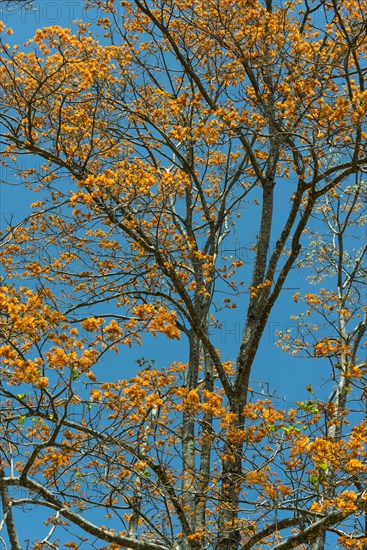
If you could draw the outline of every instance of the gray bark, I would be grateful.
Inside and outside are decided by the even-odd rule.
[[[0,472],[0,491],[3,513],[5,518],[5,522],[9,539],[11,546],[11,550],[22,550],[22,549],[17,532],[12,510],[12,504],[7,485],[4,482],[5,472],[1,467]]]
[[[206,490],[209,484],[210,479],[211,459],[211,445],[210,438],[213,432],[212,423],[212,416],[209,412],[204,415],[202,426],[202,434],[203,440],[200,461],[200,466],[198,486],[196,496],[196,509],[195,532],[204,529],[206,520],[206,504],[207,500],[206,495]],[[205,373],[204,386],[207,391],[212,392],[214,388],[214,378],[213,365],[209,354],[206,350],[204,353]]]
[[[194,530],[196,510],[195,501],[195,447],[194,434],[195,425],[194,418],[186,409],[183,413],[182,436],[182,501],[190,530]],[[192,330],[189,337],[190,352],[186,386],[189,391],[197,387],[200,357],[200,340]],[[187,540],[183,539],[182,544],[182,550],[188,550],[191,546]]]

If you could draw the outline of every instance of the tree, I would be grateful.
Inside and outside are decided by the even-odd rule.
[[[16,5],[22,7],[24,6],[27,9],[31,9],[32,7],[32,0],[0,0],[0,5],[4,5],[7,7],[12,5]]]
[[[5,276],[1,294],[1,426],[2,448],[1,492],[4,520],[12,549],[21,548],[14,511],[40,506],[51,510],[50,531],[33,548],[58,547],[53,535],[65,528],[69,548],[106,548],[247,550],[266,547],[323,549],[331,533],[346,548],[366,548],[366,477],[365,364],[360,354],[367,323],[365,296],[365,251],[362,228],[365,223],[366,119],[365,61],[367,49],[366,2],[343,1],[317,4],[208,1],[133,1],[119,4],[96,2],[93,8],[104,12],[97,25],[105,32],[98,40],[93,27],[79,22],[75,31],[55,26],[42,29],[23,47],[10,47],[3,39],[0,75],[3,161],[37,197],[31,214],[19,223],[10,223],[2,235],[2,260]],[[309,399],[281,408],[273,394],[262,395],[250,380],[265,328],[295,268],[313,279],[313,293],[302,287],[288,308],[299,328],[295,333],[279,333],[279,344],[293,354],[303,354],[329,367],[329,393],[308,385]],[[103,361],[113,352],[144,343],[145,333],[183,340],[188,351],[164,371],[143,358],[133,379],[103,379]],[[223,360],[212,327],[218,327],[236,307],[241,311],[243,330],[233,361]],[[228,250],[252,248],[245,261]],[[303,299],[307,309],[293,305]]]

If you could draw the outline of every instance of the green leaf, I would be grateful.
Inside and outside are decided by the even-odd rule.
[[[303,431],[299,428],[295,426],[291,426],[287,427],[283,426],[281,428],[285,433],[296,432],[300,432]]]
[[[329,467],[327,463],[319,463],[318,466],[321,470],[326,471],[328,468]]]
[[[301,402],[298,404],[301,409],[309,413],[314,414],[318,413],[319,411],[319,409],[317,407],[317,403],[313,401],[309,400],[306,402]]]
[[[23,415],[19,418],[18,423],[19,425],[23,425],[27,417],[26,415]]]
[[[309,477],[309,480],[312,485],[317,486],[319,485],[320,477],[319,475],[314,475]]]
[[[26,393],[22,393],[24,394],[19,394],[15,395],[18,397],[16,398],[23,399],[26,397]]]

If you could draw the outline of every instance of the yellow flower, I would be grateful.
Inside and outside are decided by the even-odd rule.
[[[36,383],[36,386],[41,389],[44,389],[48,387],[49,379],[46,377],[40,377]]]

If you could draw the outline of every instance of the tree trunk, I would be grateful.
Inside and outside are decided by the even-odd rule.
[[[211,437],[213,433],[213,426],[212,428],[213,417],[211,413],[206,413],[203,418],[202,431],[202,435],[203,441],[201,447],[200,467],[199,478],[196,500],[196,512],[195,531],[199,531],[205,529],[206,517],[206,502],[207,504],[206,490],[209,484],[210,479],[211,461]],[[205,375],[204,386],[207,391],[212,392],[214,388],[214,379],[213,364],[210,356],[208,352],[204,350]]]
[[[11,546],[11,550],[22,550],[22,548],[18,536],[14,519],[11,506],[11,501],[8,490],[7,485],[2,481],[5,476],[4,470],[1,467],[0,472],[0,490],[1,498],[3,513],[5,517],[5,522],[9,539]]]
[[[222,489],[220,502],[218,538],[216,546],[216,550],[238,550],[241,540],[241,536],[238,524],[238,508],[242,479],[242,443],[233,448],[233,446],[225,445],[223,453],[229,457],[223,460],[222,477]],[[243,429],[243,419],[242,410],[245,403],[243,399],[231,405],[231,412],[235,413],[238,419],[236,427]]]
[[[194,531],[196,510],[195,485],[196,482],[195,477],[195,421],[193,417],[186,409],[183,413],[182,438],[182,498],[183,506],[186,512],[188,522],[191,529]],[[189,363],[187,377],[186,386],[189,391],[197,387],[200,358],[200,341],[192,329],[189,336],[190,353],[189,354]],[[190,547],[189,541],[183,539],[182,544],[182,550],[188,550]]]

